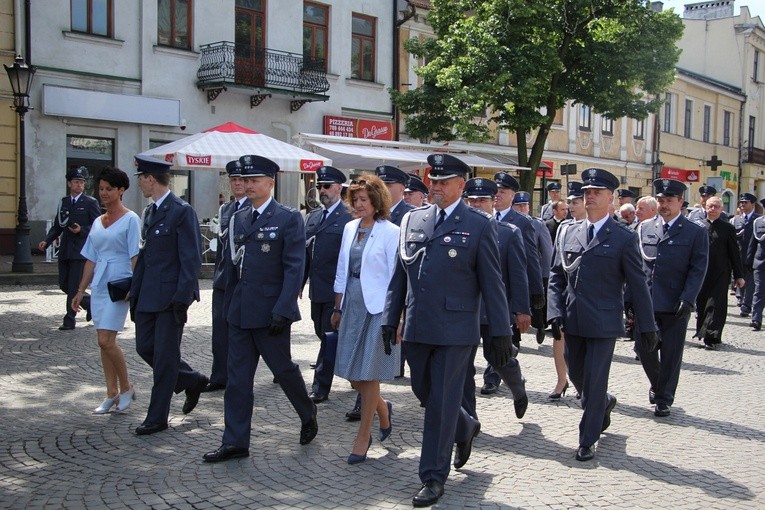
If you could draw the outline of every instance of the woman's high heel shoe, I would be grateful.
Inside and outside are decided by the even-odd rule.
[[[125,392],[119,394],[116,409],[118,412],[122,412],[126,410],[131,404],[134,399],[135,401],[135,394],[134,387],[131,385],[129,389]]]
[[[113,396],[115,397],[107,398],[102,402],[100,406],[94,409],[93,414],[104,414],[108,413],[115,404],[118,398],[118,395]]]
[[[558,400],[565,396],[567,390],[569,386],[569,385],[568,381],[567,381],[560,392],[553,392],[548,395],[549,400]]]
[[[386,440],[390,435],[392,431],[392,409],[393,405],[390,401],[386,401],[387,406],[388,410],[389,423],[389,427],[385,428],[380,427],[379,436],[379,440],[382,442]]]
[[[347,464],[357,464],[365,461],[367,457],[366,451],[364,454],[360,455],[352,453],[349,456],[347,460]],[[372,443],[372,437],[370,434],[367,450],[367,452]]]

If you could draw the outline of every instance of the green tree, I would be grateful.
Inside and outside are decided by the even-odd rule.
[[[490,128],[496,127],[514,132],[517,140],[519,165],[532,167],[533,172],[522,172],[520,182],[523,190],[533,189],[546,140],[557,111],[569,100],[590,106],[593,110],[610,118],[629,117],[642,120],[661,105],[659,96],[674,81],[674,67],[680,54],[675,42],[682,36],[682,20],[671,11],[655,12],[642,0],[433,0],[429,20],[437,39],[405,41],[405,49],[426,62],[415,70],[425,83],[422,87],[403,93],[391,91],[393,102],[407,117],[407,133],[421,140],[447,140],[459,138],[472,141],[488,139]],[[535,135],[531,147],[527,143],[527,135]]]

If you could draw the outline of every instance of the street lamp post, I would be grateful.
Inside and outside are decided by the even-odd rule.
[[[31,254],[31,246],[29,237],[30,231],[26,198],[25,143],[25,114],[31,109],[29,105],[29,91],[36,68],[25,63],[22,57],[18,54],[12,66],[4,65],[11,83],[14,99],[14,103],[12,107],[19,115],[19,139],[20,143],[19,152],[19,190],[18,219],[15,231],[15,249],[12,264],[12,272],[20,272],[29,273],[33,272],[33,264]]]

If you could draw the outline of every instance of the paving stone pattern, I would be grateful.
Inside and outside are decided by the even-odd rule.
[[[308,446],[298,445],[300,421],[263,362],[255,379],[255,404],[250,457],[219,464],[204,464],[201,455],[220,446],[223,426],[223,392],[203,394],[198,408],[187,416],[182,415],[183,394],[173,398],[169,431],[139,438],[132,432],[144,418],[151,386],[151,372],[135,353],[133,323],[119,336],[137,392],[137,400],[125,414],[91,415],[105,395],[95,330],[81,318],[75,330],[58,332],[65,297],[52,286],[0,286],[0,508],[212,509],[217,508],[411,508],[411,496],[420,488],[417,473],[423,412],[410,390],[408,377],[382,384],[383,396],[394,402],[394,432],[386,443],[373,442],[367,462],[350,467],[346,462],[357,427],[343,418],[356,397],[347,381],[337,378],[329,400],[319,405],[319,436]],[[546,401],[555,381],[550,336],[538,347],[532,334],[524,335],[520,357],[531,402],[524,420],[515,419],[509,392],[503,385],[496,396],[478,396],[478,412],[483,426],[467,466],[451,473],[438,508],[643,508],[702,509],[765,508],[765,332],[754,333],[733,306],[720,351],[705,351],[689,336],[677,399],[669,418],[655,418],[647,399],[648,382],[627,341],[617,342],[609,390],[619,398],[610,429],[601,437],[594,462],[581,463],[574,460],[581,410],[572,390],[558,404]],[[192,305],[182,347],[183,356],[194,368],[210,373],[210,280],[202,280],[202,302]],[[304,319],[293,326],[293,355],[309,385],[318,345],[310,324],[309,301],[300,302]],[[479,375],[485,362],[478,357]]]

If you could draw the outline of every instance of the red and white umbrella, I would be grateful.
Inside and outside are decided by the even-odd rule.
[[[244,155],[249,154],[265,157],[277,163],[282,171],[291,172],[313,172],[323,165],[332,165],[332,160],[236,124],[231,121],[184,138],[146,151],[140,154],[173,163],[173,168],[181,170],[209,170],[224,171],[227,163]]]

